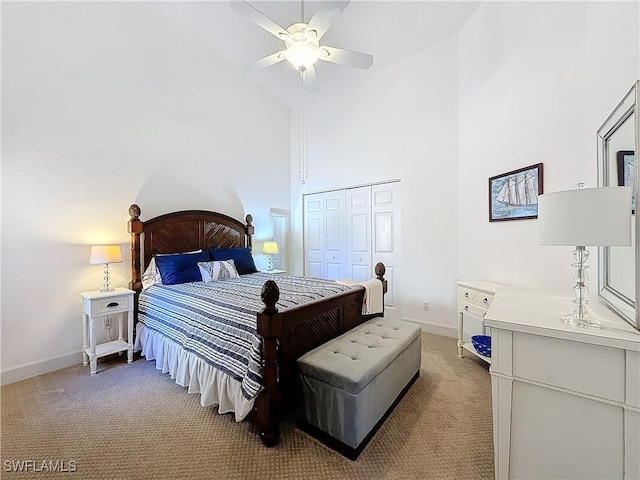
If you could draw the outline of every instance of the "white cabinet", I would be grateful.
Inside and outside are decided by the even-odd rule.
[[[547,478],[640,479],[640,334],[592,297],[589,310],[604,323],[601,329],[573,327],[561,322],[560,315],[573,311],[572,297],[558,295],[550,295],[502,286],[496,294],[484,320],[492,333],[492,362],[491,366],[495,464],[496,479]]]
[[[466,314],[474,317],[482,323],[482,334],[485,335],[486,331],[484,323],[484,318],[497,290],[500,285],[495,283],[479,281],[461,281],[457,283],[458,287],[458,336],[457,345],[459,358],[463,358],[463,350],[466,350],[491,364],[491,358],[477,352],[473,345],[469,342],[464,342],[464,318]]]

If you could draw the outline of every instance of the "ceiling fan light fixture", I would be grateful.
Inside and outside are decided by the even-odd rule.
[[[306,70],[310,67],[317,61],[319,56],[318,51],[318,47],[305,43],[297,43],[288,47],[285,54],[287,60],[298,70],[302,71]]]

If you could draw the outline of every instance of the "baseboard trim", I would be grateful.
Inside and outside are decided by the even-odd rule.
[[[81,364],[83,360],[81,352],[74,352],[58,357],[26,363],[5,369],[0,372],[0,385],[6,385],[61,369],[76,365]]]
[[[439,324],[417,320],[413,319],[403,318],[403,321],[405,321],[416,324],[421,326],[422,332],[434,334],[453,338],[457,338],[457,327],[455,327]]]

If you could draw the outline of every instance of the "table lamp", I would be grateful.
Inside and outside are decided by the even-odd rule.
[[[263,253],[269,255],[268,271],[273,271],[273,255],[278,253],[278,246],[277,242],[273,241],[268,241],[263,243]]]
[[[99,291],[104,292],[110,292],[114,291],[110,283],[110,279],[109,264],[122,262],[122,257],[121,250],[119,245],[96,245],[91,247],[90,260],[89,264],[104,264],[104,275],[103,279],[104,281],[103,288]]]
[[[586,264],[589,254],[585,246],[631,246],[631,187],[614,187],[584,188],[584,184],[579,184],[575,190],[563,191],[540,195],[538,209],[540,245],[575,246],[574,255],[575,262],[571,265],[576,268],[574,292],[576,297],[574,311],[561,317],[565,324],[583,327],[600,328],[600,322],[589,315],[586,308],[588,288],[586,284]]]

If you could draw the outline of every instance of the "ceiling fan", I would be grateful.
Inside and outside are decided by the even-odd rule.
[[[245,70],[271,66],[284,60],[288,61],[300,72],[304,90],[308,93],[314,93],[318,89],[314,63],[319,60],[351,66],[364,69],[368,69],[373,63],[373,56],[368,54],[346,50],[319,44],[320,40],[335,20],[348,5],[351,1],[324,1],[308,23],[304,23],[304,3],[301,1],[302,21],[291,25],[286,30],[245,0],[232,0],[231,5],[234,10],[249,17],[253,22],[284,42],[284,49],[241,67]]]

